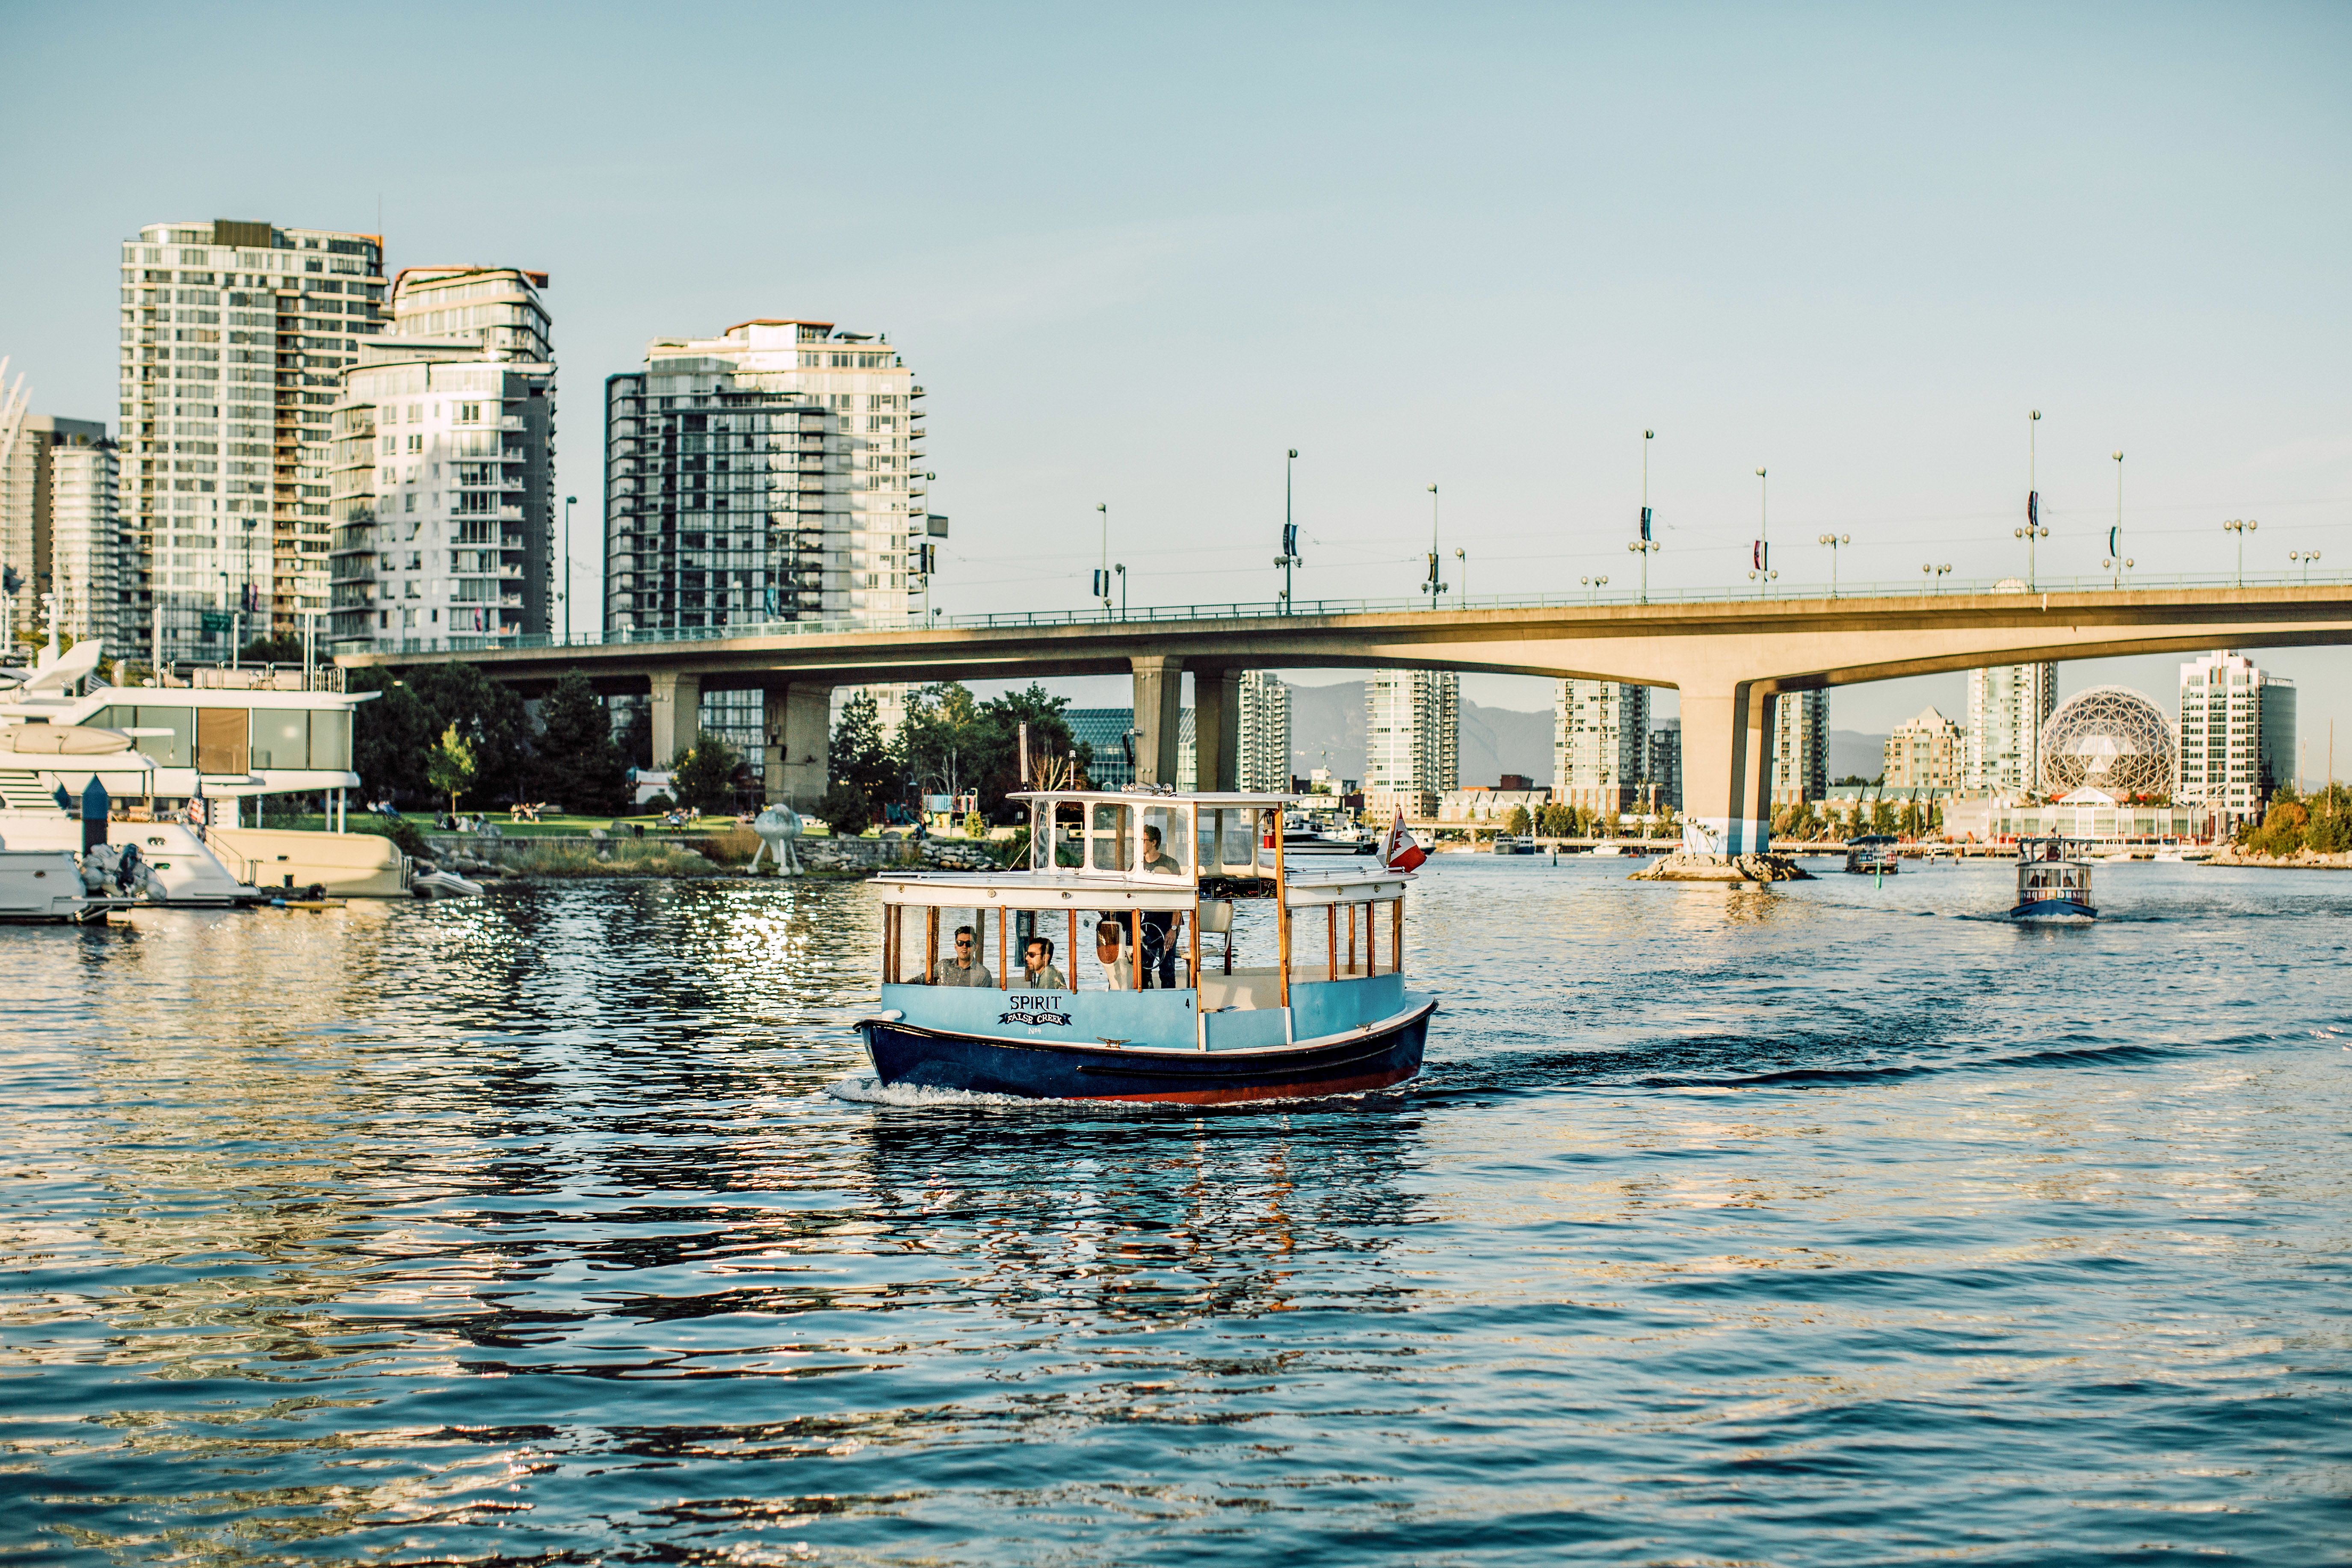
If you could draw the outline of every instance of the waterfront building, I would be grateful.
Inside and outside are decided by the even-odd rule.
[[[121,248],[120,506],[124,530],[134,538],[139,557],[117,592],[129,592],[124,639],[163,660],[210,658],[226,653],[231,637],[299,632],[305,614],[325,615],[329,607],[331,415],[362,344],[381,332],[384,288],[378,236],[217,219],[214,222],[148,225]]]
[[[2295,690],[2292,681],[2263,670],[2242,655],[2225,649],[2181,666],[2175,804],[2195,808],[2201,817],[2224,826],[2260,818],[2271,795],[2294,776]]]
[[[47,527],[49,582],[47,591],[56,596],[55,624],[64,637],[102,640],[109,657],[127,658],[135,653],[121,636],[121,583],[124,547],[118,510],[119,462],[115,444],[102,437],[59,441],[51,450]]]
[[[1554,777],[1561,804],[1603,813],[1627,811],[1645,805],[1641,786],[1648,773],[1649,691],[1644,685],[1566,678],[1556,682],[1554,722]]]
[[[0,564],[15,571],[24,584],[8,607],[10,640],[47,635],[48,619],[43,596],[62,592],[58,611],[62,629],[75,637],[114,636],[118,540],[115,528],[114,454],[104,422],[28,415],[19,406],[0,432]],[[90,600],[93,582],[102,577],[103,603]]]
[[[1965,734],[1960,725],[1930,705],[1910,719],[1896,724],[1884,745],[1883,784],[1889,788],[1949,790],[1958,786],[1966,752]]]
[[[1950,800],[1944,805],[1941,833],[1948,841],[2003,844],[2022,837],[2060,836],[2109,843],[2157,843],[2199,837],[2205,829],[2204,812],[2181,805],[2124,802],[2104,791],[2085,785],[2049,803],[2031,804],[2012,797],[1979,795]]]
[[[929,525],[919,476],[921,387],[886,338],[839,331],[830,322],[761,319],[734,325],[715,339],[655,340],[642,371],[612,376],[606,383],[606,556],[604,621],[606,630],[664,631],[819,618],[874,625],[904,624],[915,611]]]
[[[1239,790],[1270,792],[1285,789],[1291,777],[1290,690],[1273,670],[1244,670],[1239,679],[1238,752],[1236,761],[1236,786]]]
[[[1780,694],[1771,700],[1769,744],[1771,771],[1769,800],[1775,806],[1823,799],[1828,789],[1829,700],[1825,689]]]
[[[1402,669],[1374,670],[1366,683],[1367,809],[1374,817],[1386,820],[1400,807],[1410,819],[1432,818],[1443,795],[1458,785],[1460,680],[1454,672]]]
[[[555,374],[549,318],[541,298],[549,275],[516,268],[403,268],[391,287],[389,333],[363,342],[333,412],[330,636],[336,640],[505,639],[546,634],[555,625]]]
[[[1511,788],[1500,785],[1470,785],[1446,792],[1440,799],[1435,819],[1441,823],[1506,826],[1515,810],[1524,808],[1533,819],[1554,798],[1552,790],[1541,787]]]
[[[1065,708],[1061,715],[1069,728],[1073,745],[1090,748],[1090,759],[1084,768],[1088,787],[1098,789],[1117,789],[1135,781],[1135,773],[1129,738],[1134,727],[1133,708]]]
[[[1679,718],[1668,718],[1651,731],[1648,740],[1648,780],[1653,791],[1652,808],[1670,807],[1677,811],[1682,809],[1681,748],[1681,729]]]
[[[1966,790],[2018,795],[2037,788],[2041,773],[2041,734],[2056,706],[2056,665],[2045,662],[1977,668],[1969,672],[1969,704],[1960,783]]]

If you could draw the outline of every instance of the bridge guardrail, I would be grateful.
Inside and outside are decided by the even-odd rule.
[[[744,619],[715,626],[635,628],[575,634],[358,640],[337,644],[341,653],[414,654],[625,647],[766,637],[901,631],[1012,629],[1308,617],[1426,610],[1427,599],[1418,596],[1302,601],[1286,609],[1280,601],[1235,601],[1129,607],[1126,611],[1088,609],[991,612],[894,624],[856,619],[811,620]],[[1440,606],[1446,610],[1657,606],[1817,599],[1938,598],[2002,594],[2116,592],[2118,584],[2109,574],[2039,578],[2030,589],[2001,586],[2015,578],[1853,584],[1811,591],[1797,585],[1762,595],[1753,587],[1656,593],[1643,598],[1636,590],[1591,590],[1559,595],[1471,596]],[[2130,573],[2119,585],[2124,592],[2171,589],[2343,585],[2352,579],[2343,575]]]

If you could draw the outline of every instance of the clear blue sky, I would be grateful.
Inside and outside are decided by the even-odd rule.
[[[952,611],[1078,604],[1098,552],[1098,500],[1139,603],[1267,596],[1287,446],[1297,446],[1304,596],[1410,594],[1440,483],[1444,549],[1469,552],[1469,591],[1570,591],[1595,573],[1626,583],[1643,427],[1652,427],[1660,589],[1742,582],[1765,465],[1784,588],[1828,578],[1819,531],[1852,533],[1845,580],[1916,581],[1926,561],[1986,574],[2017,568],[2029,408],[2040,407],[2046,575],[2097,572],[2123,447],[2127,546],[2147,571],[2228,571],[2224,517],[2262,521],[2248,567],[2284,571],[2288,549],[2322,548],[2324,570],[2352,570],[2352,384],[2347,383],[2352,9],[2341,6],[1115,9],[319,6],[58,8],[6,0],[0,341],[47,413],[112,414],[115,245],[142,222],[231,216],[376,229],[394,265],[474,260],[548,268],[563,385],[562,478],[596,535],[602,377],[638,364],[647,337],[709,332],[751,315],[814,315],[889,334],[930,391],[935,503],[955,520],[939,602]],[[2306,733],[2337,717],[2352,767],[2351,653],[2271,660],[2304,681]],[[1951,681],[1840,692],[1839,727],[1882,729]],[[316,106],[310,139],[262,111],[292,98]],[[2168,660],[2136,678],[2168,698]]]

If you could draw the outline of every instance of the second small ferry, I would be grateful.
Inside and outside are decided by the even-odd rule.
[[[1403,851],[1290,862],[1282,825],[1288,795],[1160,792],[1134,785],[1118,793],[1076,790],[1015,795],[1032,813],[1029,866],[995,873],[890,873],[874,879],[883,916],[880,1010],[857,1024],[881,1082],[1033,1098],[1207,1104],[1359,1093],[1403,1082],[1420,1072],[1434,997],[1405,986],[1405,897],[1420,851],[1399,833]],[[1235,953],[1237,934],[1275,951]]]
[[[2096,919],[2096,910],[2091,900],[2091,866],[2081,857],[2089,841],[2053,837],[2018,839],[2017,889],[2011,918],[2030,921],[2086,921]]]

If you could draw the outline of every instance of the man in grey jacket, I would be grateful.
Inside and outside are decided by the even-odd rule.
[[[976,934],[972,926],[960,926],[953,934],[954,956],[940,964],[934,984],[944,986],[994,988],[995,982],[991,973],[978,956]]]

